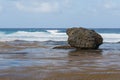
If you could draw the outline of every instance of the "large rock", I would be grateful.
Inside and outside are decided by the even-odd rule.
[[[103,38],[100,36],[102,35],[100,35],[93,30],[86,29],[81,27],[82,28],[71,28],[67,29],[66,34],[67,32],[68,38],[68,42],[71,46],[76,48],[79,49],[98,49],[99,47],[103,42]]]

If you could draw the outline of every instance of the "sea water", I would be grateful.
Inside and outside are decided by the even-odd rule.
[[[67,41],[68,36],[67,36],[66,32],[66,28],[1,28],[0,31],[0,41],[10,41],[19,40],[34,41]],[[104,42],[106,42],[115,43],[120,42],[120,28],[92,28],[92,30],[94,30],[100,34],[101,34],[102,38],[103,36]]]
[[[0,31],[0,41],[1,41],[6,45],[2,47],[1,46],[0,50],[8,50],[7,54],[6,51],[0,52],[0,80],[19,80],[44,80],[41,78],[46,77],[46,78],[52,75],[58,73],[67,73],[67,74],[76,72],[80,73],[78,75],[82,73],[93,74],[93,75],[98,74],[102,74],[104,75],[110,73],[111,76],[113,73],[113,78],[116,77],[114,74],[118,74],[119,76],[120,70],[120,43],[117,42],[120,42],[120,28],[95,28],[91,29],[94,30],[99,33],[103,37],[104,41],[104,43],[100,46],[98,50],[94,50],[76,51],[73,49],[67,49],[69,50],[63,49],[53,49],[53,47],[60,45],[66,44],[67,43],[67,39],[68,37],[66,33],[67,28],[1,28]],[[39,47],[32,47],[27,44],[34,44],[31,46],[35,46],[37,44],[41,46]],[[75,75],[72,79],[76,79]],[[65,77],[68,78],[64,80],[66,80],[70,77]],[[3,45],[2,42],[0,46]],[[9,47],[12,45],[14,47]],[[21,49],[16,49],[18,47]],[[110,79],[112,78],[108,79],[106,80],[112,80]],[[62,78],[62,76],[59,77]],[[41,47],[44,46],[46,47]],[[46,79],[49,80],[51,79]]]

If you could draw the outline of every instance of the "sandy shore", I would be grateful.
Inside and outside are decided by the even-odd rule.
[[[52,49],[52,48],[61,44],[61,42],[36,42],[32,42],[16,41],[14,42],[4,42],[6,43],[1,42],[0,51],[1,51],[0,58],[0,80],[119,80],[120,78],[120,57],[120,51],[119,44],[103,44],[100,48],[99,50],[78,50],[80,51],[73,49]]]
[[[14,69],[2,72],[5,74],[0,75],[0,80],[119,80],[120,78],[120,72],[116,70],[117,71],[113,70],[106,70],[100,71],[96,70],[95,72],[93,70],[89,70],[85,72],[75,71],[53,71],[55,70],[49,71],[41,71],[41,68],[39,67],[27,67],[27,69],[25,68],[16,70]],[[93,72],[95,73],[91,73],[92,72]]]

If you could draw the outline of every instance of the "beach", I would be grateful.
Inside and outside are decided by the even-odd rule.
[[[118,43],[104,43],[103,46],[102,44],[98,50],[78,50],[80,51],[73,49],[53,49],[55,46],[67,44],[67,42],[61,41],[52,41],[38,42],[16,41],[12,41],[10,42],[5,42],[4,45],[13,45],[8,47],[4,46],[4,50],[0,52],[0,80],[69,80],[111,80],[116,79],[114,80],[119,80],[120,76],[119,77],[120,71],[120,63],[119,65],[120,59],[120,48],[118,47],[120,44]],[[14,45],[17,47],[12,47]],[[2,45],[3,45],[2,41],[1,44]],[[28,44],[29,42],[29,46]]]
[[[114,80],[119,80],[120,76],[120,49],[119,36],[120,34],[116,31],[114,31],[119,29],[111,30],[113,31],[109,32],[111,29],[110,30],[106,30],[107,32],[100,32],[100,34],[104,34],[103,36],[104,40],[103,44],[96,50],[77,50],[73,48],[67,49],[53,49],[54,47],[59,46],[64,46],[68,45],[67,40],[67,36],[65,33],[65,29],[52,29],[54,30],[42,29],[41,31],[37,31],[40,29],[33,30],[35,31],[29,31],[34,29],[21,30],[19,29],[16,30],[14,29],[10,30],[5,30],[7,33],[0,33],[1,38],[0,45],[0,80],[111,80],[116,79]],[[111,37],[110,35],[114,35],[116,34],[116,36]],[[101,28],[100,31],[104,31]],[[1,32],[4,30],[2,28]],[[116,32],[118,33],[114,33],[115,32]]]
[[[120,0],[0,0],[0,80],[120,80]]]

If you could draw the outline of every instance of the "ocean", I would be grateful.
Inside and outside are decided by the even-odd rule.
[[[67,41],[68,36],[66,34],[66,28],[0,28],[0,41],[11,41],[18,40],[33,41]],[[100,34],[101,34],[102,38],[103,36],[104,42],[115,43],[120,42],[120,28],[89,28],[93,30],[94,30]]]

